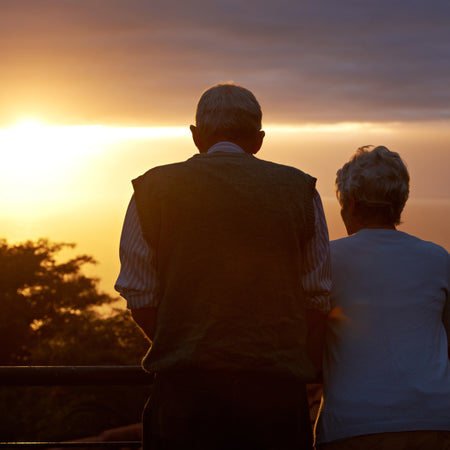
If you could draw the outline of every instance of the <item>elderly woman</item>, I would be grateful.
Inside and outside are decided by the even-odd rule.
[[[450,369],[448,351],[450,331],[449,296],[450,261],[448,252],[438,245],[421,240],[396,229],[409,192],[409,174],[399,155],[382,146],[361,148],[337,173],[336,183],[337,197],[341,206],[341,214],[349,236],[331,243],[331,251],[333,278],[332,299],[334,309],[330,315],[326,348],[324,358],[324,391],[322,408],[316,427],[316,445],[318,449],[450,449]]]

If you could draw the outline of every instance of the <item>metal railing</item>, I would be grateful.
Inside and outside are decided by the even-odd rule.
[[[0,386],[82,386],[95,385],[108,386],[143,385],[150,385],[153,381],[153,377],[139,366],[0,366]],[[138,448],[142,445],[141,441],[73,442],[57,442],[0,442],[0,448],[101,448]]]

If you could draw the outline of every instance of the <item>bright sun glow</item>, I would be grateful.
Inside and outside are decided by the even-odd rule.
[[[174,137],[189,133],[188,129],[172,127],[149,127],[145,128],[93,126],[50,126],[31,120],[26,120],[9,129],[0,130],[0,160],[2,171],[11,176],[34,176],[31,174],[50,176],[57,176],[87,156],[99,153],[104,145],[110,143],[124,139],[135,139],[165,137]]]
[[[135,141],[143,141],[155,139],[171,139],[190,136],[189,127],[117,127],[98,125],[74,126],[51,126],[35,120],[25,120],[10,128],[0,130],[0,189],[2,200],[1,207],[22,214],[36,212],[52,208],[55,204],[64,206],[69,205],[80,188],[89,189],[85,186],[91,186],[87,169],[97,162],[112,150],[118,148],[121,143],[125,149]],[[364,131],[380,131],[381,127],[370,124],[345,123],[326,125],[275,125],[265,124],[264,128],[268,135],[289,136],[298,135],[303,137],[310,135],[318,135]],[[123,153],[113,156],[117,158],[125,157]]]
[[[105,145],[125,139],[135,139],[165,137],[174,137],[187,134],[190,130],[179,127],[109,127],[96,125],[90,126],[50,126],[31,120],[21,122],[12,128],[0,130],[0,164],[5,175],[22,177],[35,175],[57,176],[87,156],[99,153]]]
[[[20,209],[22,204],[29,204],[32,198],[37,200],[33,204],[43,201],[49,202],[59,200],[63,195],[63,189],[68,183],[72,175],[79,170],[92,159],[107,151],[110,145],[119,143],[124,140],[161,138],[166,137],[171,138],[189,134],[188,127],[110,127],[98,125],[82,126],[53,126],[44,124],[34,120],[25,120],[8,129],[0,129],[0,187],[3,202],[7,202],[9,208]]]
[[[25,120],[8,129],[0,129],[0,173],[2,178],[15,179],[21,178],[27,183],[44,179],[58,179],[65,176],[77,165],[84,162],[88,158],[100,153],[109,144],[131,139],[171,138],[190,135],[188,127],[110,127],[97,125],[87,126],[52,126],[43,124],[33,120]],[[348,123],[331,125],[276,126],[266,125],[265,130],[271,133],[280,133],[284,134],[316,132],[341,132],[352,131],[372,125]]]
[[[0,131],[0,154],[2,171],[9,177],[31,178],[42,177],[56,177],[66,170],[82,156],[89,152],[90,148],[89,142],[95,135],[95,128],[83,127],[56,127],[45,125],[35,121],[24,121],[13,127]]]
[[[6,129],[0,129],[0,174],[3,180],[20,180],[27,185],[44,180],[55,180],[63,178],[78,165],[83,163],[89,158],[101,153],[109,144],[118,143],[125,140],[163,138],[172,138],[190,135],[188,127],[111,127],[98,125],[84,126],[54,126],[46,125],[34,120],[24,120],[13,127]],[[277,134],[308,133],[325,133],[346,132],[369,128],[373,129],[373,124],[344,123],[331,125],[289,125],[275,126],[267,125],[264,129],[269,132]]]

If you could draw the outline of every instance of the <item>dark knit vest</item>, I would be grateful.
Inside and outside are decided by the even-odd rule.
[[[133,181],[137,209],[145,239],[155,252],[160,304],[158,310],[156,330],[152,346],[143,363],[146,370],[158,372],[171,370],[198,369],[257,372],[306,380],[314,376],[314,370],[305,352],[306,329],[304,299],[301,277],[304,244],[314,233],[314,214],[313,201],[315,179],[297,169],[261,160],[248,154],[218,152],[210,154],[198,154],[184,162],[154,168]]]

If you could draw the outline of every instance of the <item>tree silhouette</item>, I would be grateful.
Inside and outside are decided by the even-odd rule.
[[[97,290],[98,279],[88,277],[82,273],[83,265],[96,263],[91,256],[85,255],[77,256],[62,262],[57,262],[57,255],[64,249],[73,248],[75,244],[63,243],[52,243],[45,239],[41,239],[35,242],[29,241],[16,245],[8,245],[7,240],[0,240],[0,303],[2,310],[0,317],[0,364],[7,365],[18,364],[80,364],[125,363],[130,360],[130,353],[137,358],[134,362],[138,362],[148,345],[138,331],[126,312],[117,310],[113,317],[103,317],[92,307],[108,304],[117,299]],[[125,350],[126,355],[117,350]]]
[[[82,255],[64,260],[60,253],[71,252],[75,245],[66,243],[53,243],[46,239],[10,245],[5,240],[0,240],[0,337],[0,365],[137,365],[148,348],[148,343],[127,312],[116,308],[111,315],[103,316],[94,307],[111,303],[117,299],[97,290],[98,279],[85,276],[81,270],[87,264],[95,264],[93,257]],[[122,387],[106,388],[98,387],[56,387],[42,388],[34,387],[0,388],[0,410],[7,411],[0,424],[0,440],[67,439],[94,435],[108,428],[140,421],[142,408],[149,391],[148,387]]]

